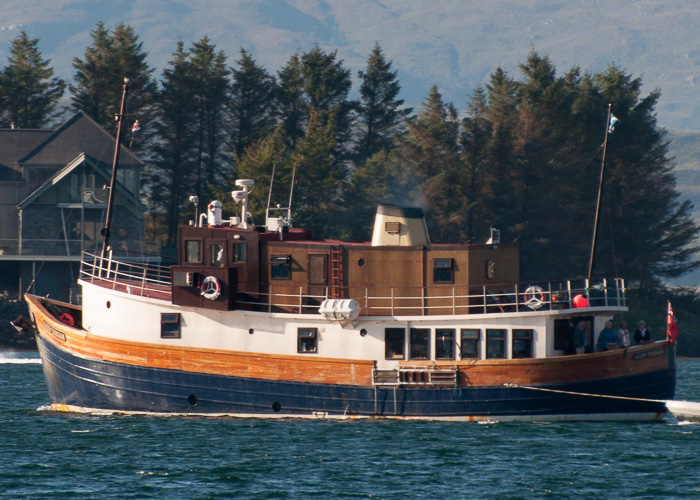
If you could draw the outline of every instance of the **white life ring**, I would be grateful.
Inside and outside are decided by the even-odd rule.
[[[545,295],[544,291],[541,287],[537,286],[531,286],[526,289],[524,293],[525,303],[528,307],[534,310],[541,308],[545,301]]]
[[[212,300],[216,300],[220,296],[221,290],[220,282],[217,278],[212,276],[207,276],[202,282],[200,287],[201,295],[208,299]]]

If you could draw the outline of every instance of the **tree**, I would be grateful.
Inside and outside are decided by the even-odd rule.
[[[357,122],[358,128],[355,150],[357,163],[361,164],[374,154],[383,149],[389,149],[392,145],[392,135],[400,131],[405,119],[411,114],[413,108],[403,108],[404,100],[398,98],[401,87],[397,79],[397,73],[391,70],[392,62],[386,60],[379,44],[375,43],[368,60],[366,70],[357,72],[361,82]]]
[[[168,68],[163,71],[162,89],[158,97],[157,118],[155,125],[157,140],[153,146],[153,173],[148,182],[149,196],[154,213],[162,209],[166,216],[167,237],[170,244],[174,244],[177,233],[177,228],[189,194],[193,194],[194,178],[193,174],[197,165],[193,147],[195,140],[195,129],[191,126],[190,121],[195,112],[195,104],[191,97],[191,70],[183,42],[179,41]]]
[[[22,31],[19,36],[12,41],[7,65],[0,74],[0,120],[3,127],[12,124],[20,128],[41,128],[59,115],[56,111],[58,103],[64,92],[66,84],[62,79],[53,76],[54,71],[50,66],[50,60],[43,60],[38,48],[39,39],[30,39],[26,32]]]
[[[76,84],[70,86],[72,96],[72,107],[74,111],[82,110],[111,132],[114,127],[114,116],[119,110],[123,82],[123,78],[129,78],[129,93],[127,113],[136,117],[149,115],[149,109],[153,102],[157,89],[156,84],[152,77],[154,69],[149,67],[146,61],[147,55],[142,48],[142,43],[138,41],[138,37],[130,26],[120,23],[111,33],[101,21],[91,33],[93,44],[86,48],[84,59],[74,58],[73,65],[76,72],[74,77]],[[145,142],[147,133],[144,129],[141,142]]]
[[[232,129],[231,134],[234,154],[240,157],[250,145],[273,132],[275,128],[274,99],[276,88],[276,81],[264,68],[258,65],[253,57],[242,48],[240,52],[241,57],[237,62],[237,67],[232,70],[233,81],[231,89],[231,115]]]

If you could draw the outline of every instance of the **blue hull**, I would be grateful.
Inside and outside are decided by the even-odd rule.
[[[275,381],[194,373],[121,364],[77,356],[46,341],[38,334],[37,339],[51,402],[57,406],[125,412],[152,412],[156,413],[302,417],[317,416],[483,419],[492,418],[533,418],[545,416],[576,420],[592,415],[639,414],[663,414],[667,411],[662,400],[673,399],[675,387],[675,359],[669,369],[645,374],[583,383],[550,385],[542,388],[576,394],[507,387],[432,388],[418,387],[362,387]],[[633,399],[587,396],[580,393],[610,395]]]

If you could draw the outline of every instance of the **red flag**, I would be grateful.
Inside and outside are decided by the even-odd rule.
[[[678,333],[678,328],[676,320],[670,302],[668,302],[668,307],[667,330],[667,337],[670,341],[672,343],[675,339]]]

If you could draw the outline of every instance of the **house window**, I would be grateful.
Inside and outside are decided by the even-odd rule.
[[[500,359],[505,358],[505,347],[506,329],[486,329],[486,359]]]
[[[532,358],[532,348],[533,330],[529,329],[514,329],[512,333],[512,358]]]
[[[190,263],[201,263],[201,240],[187,240],[185,243],[185,262]]]
[[[225,246],[223,242],[217,242],[209,245],[209,265],[213,267],[222,267],[226,264],[225,255]]]
[[[436,329],[435,334],[435,359],[454,359],[455,331],[454,329]]]
[[[461,359],[480,359],[480,352],[479,348],[480,340],[480,330],[476,329],[461,329]]]
[[[239,241],[233,243],[233,262],[245,262],[246,258],[246,246],[245,242]]]
[[[291,279],[291,256],[287,255],[282,256],[276,255],[278,256],[272,256],[270,262],[270,275],[272,279]]]
[[[161,338],[181,338],[180,323],[180,313],[161,313]]]
[[[410,331],[410,344],[409,359],[429,359],[429,347],[430,329],[411,328]]]
[[[404,359],[405,357],[404,353],[405,341],[405,330],[400,328],[387,328],[385,331],[385,359]]]
[[[434,259],[434,283],[454,283],[453,266],[453,259],[450,258],[446,259]]]
[[[298,328],[298,353],[317,353],[317,328]]]

